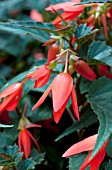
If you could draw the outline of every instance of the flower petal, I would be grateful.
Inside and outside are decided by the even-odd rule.
[[[19,90],[17,94],[15,94],[15,98],[12,99],[10,103],[9,102],[5,109],[9,111],[15,110],[15,109],[17,106],[21,98],[22,94],[22,90],[23,89]]]
[[[62,18],[67,21],[70,20],[72,20],[73,19],[81,13],[84,11],[82,10],[74,12],[65,12],[61,14]],[[62,21],[60,17],[58,17],[60,16],[56,17],[56,19],[51,23],[55,24],[53,25],[61,23]]]
[[[76,94],[74,88],[73,86],[71,95],[72,99],[72,105],[74,112],[75,116],[77,117],[78,121],[80,120],[78,108],[78,106]]]
[[[52,87],[52,84],[51,84],[44,93],[39,100],[32,109],[33,110],[34,110],[40,106],[44,101],[50,92]]]
[[[106,153],[106,147],[108,143],[108,140],[107,140],[99,151],[93,158],[94,159],[90,159],[90,157],[92,153],[92,150],[89,154],[80,168],[80,170],[84,170],[90,163],[90,170],[97,170],[104,158]]]
[[[75,144],[68,149],[63,155],[63,157],[68,157],[81,153],[85,151],[88,151],[93,150],[97,139],[98,134],[97,136],[97,134],[92,136],[91,136]]]
[[[56,112],[53,110],[54,119],[56,123],[58,123],[63,113],[68,102],[69,96],[67,100],[61,108],[61,109]]]
[[[58,4],[52,5],[48,6],[50,7],[45,8],[46,11],[49,11],[54,12],[53,9],[58,10],[60,10],[67,6],[69,6],[73,4],[73,2],[63,2]]]
[[[15,102],[15,99],[18,94],[18,91],[16,91],[16,92],[12,94],[5,99],[3,101],[0,105],[0,112],[4,111],[2,110],[7,110],[7,106],[9,108],[11,108],[14,103],[12,102]],[[19,97],[17,101],[21,98]],[[20,90],[19,89],[19,91],[20,91]]]
[[[35,144],[38,150],[38,152],[41,152],[40,148],[37,142],[34,137],[33,137],[29,131],[27,131],[28,134]]]
[[[106,39],[107,41],[108,39],[108,34],[107,27],[106,16],[103,12],[103,14],[101,14],[100,18],[101,16],[101,19],[103,26]]]
[[[25,129],[23,130],[21,130],[20,133],[19,143],[20,147],[22,147],[24,151],[25,157],[26,158],[28,158],[30,154],[31,150],[31,143],[29,134],[27,130]]]
[[[50,71],[47,67],[46,65],[43,66],[30,73],[25,77],[33,79],[39,78],[43,76],[44,76],[50,72]]]
[[[76,6],[68,6],[62,7],[63,11],[68,12],[74,12],[77,17],[77,12],[79,15],[79,11],[80,13],[83,12],[84,8],[85,8],[84,5],[78,5]]]
[[[0,98],[3,98],[13,93],[18,90],[21,86],[21,83],[15,83],[13,84],[8,87],[2,92],[1,91]]]
[[[41,77],[37,80],[35,82],[34,88],[39,88],[46,84],[49,80],[50,78],[50,71],[49,73],[42,77]]]
[[[53,108],[55,112],[59,111],[67,100],[68,99],[68,95],[69,97],[72,90],[73,82],[73,81],[72,77],[67,73],[61,73],[57,75],[54,79],[52,83],[52,92],[53,104]]]

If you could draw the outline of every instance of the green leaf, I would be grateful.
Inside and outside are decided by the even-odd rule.
[[[95,41],[89,46],[88,55],[88,63],[91,62],[91,59],[94,59],[99,61],[102,62],[107,65],[112,66],[112,47],[107,45],[106,45],[104,41]]]
[[[87,127],[91,125],[96,122],[97,122],[97,118],[95,114],[94,114],[90,108],[89,107],[81,117],[79,122],[74,123],[73,125],[68,128],[59,136],[58,137],[55,141],[57,141],[61,139],[66,136],[67,136],[72,133],[78,130],[80,130],[85,127]]]
[[[9,86],[14,83],[19,82],[26,78],[26,75],[30,72],[36,69],[34,68],[33,68],[29,69],[29,70],[22,73],[21,73],[13,78],[4,85],[0,90],[0,93],[2,91]]]
[[[48,23],[44,23],[32,21],[16,21],[14,22],[0,22],[0,31],[2,31],[6,32],[11,33],[22,36],[27,35],[25,36],[30,36],[35,39],[39,41],[40,42],[44,42],[48,40],[49,38],[49,33],[47,32],[53,32],[55,29],[53,25],[54,24]]]
[[[21,159],[22,155],[23,154],[19,152],[19,147],[18,149],[17,145],[12,145],[14,146],[0,147],[0,165],[5,165],[9,166],[7,165],[12,166],[15,164],[16,164],[17,161]]]
[[[99,29],[96,29],[92,31],[91,32],[92,28],[93,27],[87,27],[87,24],[83,24],[78,26],[77,24],[75,34],[77,44],[79,45],[77,46],[81,46],[82,45],[90,39],[98,30]]]
[[[82,25],[77,25],[76,27],[75,36],[77,39],[83,37],[91,32],[92,28],[93,27],[87,27],[87,24],[80,24]]]
[[[97,115],[99,120],[100,125],[99,128],[98,132],[98,136],[95,147],[92,154],[91,158],[93,158],[95,155],[107,140],[112,132],[112,106],[111,102],[112,98],[112,82],[111,80],[104,77],[103,77],[99,79],[94,81],[94,82],[89,90],[88,96],[88,100],[90,103],[92,108]]]
[[[0,128],[9,128],[14,126],[12,125],[8,125],[0,124]]]
[[[83,153],[81,154],[79,154],[75,156],[70,157],[69,160],[69,170],[79,170],[80,168],[80,167],[84,161],[87,155],[88,154]],[[89,170],[87,167],[86,170]]]
[[[97,31],[98,33],[98,29],[96,29],[92,31],[84,36],[80,38],[76,39],[77,44],[80,46],[87,42]]]
[[[17,0],[19,1],[13,0],[6,0],[1,2],[0,3],[0,19],[7,19],[5,18],[9,17],[9,15],[11,11],[15,11],[22,10],[24,6],[26,0],[22,1],[24,0]]]
[[[31,38],[24,36],[19,36],[8,33],[5,32],[4,34],[3,30],[1,33],[0,31],[0,50],[4,50],[4,52],[6,52],[14,56],[18,56],[17,57],[23,54],[24,51],[28,42],[31,41]]]
[[[40,163],[44,160],[45,154],[46,153],[38,153],[37,149],[33,148],[31,152],[30,157],[33,157],[31,158],[35,161],[36,165],[38,164],[42,164]]]
[[[92,82],[83,77],[81,77],[80,82],[79,88],[80,87],[81,94],[83,94],[87,92],[88,92],[89,89],[92,83]]]
[[[44,120],[50,117],[51,117],[52,111],[50,106],[49,108],[49,106],[45,104],[41,106],[40,107],[33,111],[31,111],[31,109],[33,106],[27,110],[27,118],[28,116],[31,120],[31,121],[35,123],[39,121]]]
[[[21,170],[19,169],[24,170],[30,170],[35,169],[35,162],[31,159],[33,158],[30,158],[26,160],[21,160],[17,165],[17,167],[16,165],[17,170]]]
[[[12,169],[15,168],[18,170],[31,170],[35,168],[35,162],[30,158],[26,160],[22,160],[22,153],[19,152],[19,149],[17,145],[16,144],[12,146],[2,147],[0,147],[0,166],[3,165],[1,166],[6,166],[10,169],[11,167]]]
[[[11,135],[7,133],[3,132],[0,132],[0,146],[3,146],[12,145],[14,141]],[[9,128],[12,129],[14,128]],[[1,141],[1,139],[2,139],[2,140]]]
[[[107,170],[111,170],[112,168],[112,161],[110,159],[109,161],[106,168],[104,169]]]

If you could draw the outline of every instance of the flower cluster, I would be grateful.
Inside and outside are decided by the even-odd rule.
[[[0,95],[0,114],[6,118],[6,122],[11,120],[8,116],[8,111],[16,111],[18,115],[19,119],[18,128],[19,132],[18,137],[18,144],[20,152],[24,152],[24,156],[26,159],[30,156],[32,145],[32,140],[40,154],[41,150],[35,138],[29,130],[29,128],[40,128],[40,127],[52,130],[54,133],[58,133],[58,128],[51,123],[53,122],[57,125],[64,113],[65,109],[67,109],[69,101],[71,102],[69,108],[70,108],[70,112],[69,116],[75,121],[80,122],[80,116],[83,111],[83,105],[85,108],[88,104],[86,97],[81,94],[79,84],[83,77],[88,80],[88,84],[93,84],[94,80],[102,76],[104,76],[112,80],[112,76],[111,69],[110,65],[106,66],[107,60],[100,60],[101,54],[94,59],[91,55],[90,62],[89,61],[88,56],[82,56],[82,51],[84,47],[82,46],[85,42],[89,43],[89,38],[92,42],[92,37],[95,32],[93,31],[95,27],[102,24],[105,36],[104,35],[104,39],[109,40],[109,32],[107,18],[111,24],[112,22],[112,4],[96,3],[84,4],[79,1],[81,0],[72,0],[69,2],[62,2],[58,4],[51,5],[44,10],[57,14],[55,18],[52,23],[53,30],[46,28],[34,28],[50,33],[49,39],[47,39],[41,47],[48,49],[46,57],[47,59],[45,64],[35,68],[35,70],[24,75],[24,78],[12,84],[6,84],[6,88],[2,88]],[[32,121],[29,117],[25,116],[26,110],[26,104],[22,114],[18,106],[24,104],[20,101],[24,96],[24,92],[23,88],[25,83],[33,81],[32,89],[36,88],[38,94],[38,88],[40,88],[39,90],[48,83],[51,78],[51,74],[55,75],[54,76],[52,81],[34,106],[33,102],[31,103],[32,113],[43,104],[49,94],[51,94],[52,102],[52,116],[44,119],[40,120],[40,124],[31,123]],[[99,150],[93,156],[94,149],[96,145],[97,141],[98,133],[75,144],[68,149],[63,155],[63,157],[70,157],[74,155],[79,154],[83,152],[90,151],[80,168],[80,170],[85,170],[89,165],[91,170],[97,170],[104,159],[106,152],[106,147],[109,141],[109,134]],[[32,10],[30,13],[30,17],[32,20],[39,21],[43,22],[43,18],[41,14],[36,10]],[[36,53],[34,57],[36,59],[42,58],[44,54]],[[109,47],[105,53],[107,52],[110,60],[112,52]],[[85,101],[80,101],[79,94]],[[92,47],[88,45],[89,51]],[[84,29],[81,27],[84,22]],[[84,49],[86,54],[87,55],[87,49]],[[92,58],[95,61],[92,64]],[[59,68],[61,63],[61,69]],[[85,103],[87,104],[85,107]]]

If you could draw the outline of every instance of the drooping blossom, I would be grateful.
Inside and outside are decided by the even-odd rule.
[[[2,92],[0,94],[0,99],[2,99],[2,101],[0,105],[0,112],[4,111],[5,110],[10,111],[15,110],[15,109],[18,104],[22,94],[22,83],[15,83],[13,84],[8,87]]]
[[[37,146],[37,148],[40,153],[40,148],[37,142],[30,132],[26,129],[22,129],[21,131],[20,129],[18,140],[18,145],[20,149],[20,152],[24,152],[25,159],[26,158],[28,158],[31,152],[31,140],[33,140],[33,143],[34,141],[36,148]]]
[[[30,14],[30,18],[35,21],[38,21],[43,22],[43,18],[41,13],[37,12],[39,11],[34,9],[32,10],[31,10]]]
[[[28,74],[26,77],[32,79],[30,80],[35,80],[34,88],[39,88],[46,84],[49,80],[50,78],[51,71],[47,66],[49,65],[46,64],[44,65],[39,68],[38,68],[34,71]]]
[[[24,152],[25,159],[26,158],[28,158],[31,152],[31,141],[32,139],[35,144],[39,152],[40,152],[40,148],[37,142],[30,132],[26,129],[31,128],[37,128],[35,127],[40,128],[41,126],[42,125],[32,123],[25,117],[26,111],[28,104],[28,102],[26,102],[22,115],[22,116],[19,122],[18,129],[19,130],[20,130],[18,138],[18,145],[20,149],[20,152]]]
[[[50,62],[55,59],[56,59],[56,55],[59,54],[59,46],[55,44],[54,44],[52,45],[51,45],[48,51],[47,60],[47,64],[44,65],[39,68],[38,68],[34,71],[28,74],[26,77],[32,79],[30,80],[35,80],[34,88],[39,88],[46,84],[49,80],[50,79],[50,75],[52,70],[53,69],[48,66],[50,66]]]
[[[83,152],[88,151],[89,151],[89,153],[82,165],[81,164],[80,170],[85,170],[88,165],[90,165],[90,170],[97,170],[104,158],[106,153],[106,147],[108,143],[108,140],[105,142],[101,148],[91,160],[91,155],[96,143],[97,137],[98,135],[97,134],[92,136],[91,136],[75,144],[68,149],[63,155],[63,157],[69,157]]]
[[[65,21],[72,20],[84,11],[84,7],[86,6],[82,5],[78,5],[74,6],[74,5],[79,3],[79,0],[74,1],[76,2],[65,2],[54,5],[50,5],[50,7],[48,7],[44,10],[54,12],[52,11],[56,10],[54,11],[61,10],[65,12],[61,14],[61,16]],[[54,25],[56,25],[62,22],[62,19],[58,16],[53,22]]]
[[[76,63],[74,65],[75,71],[87,79],[91,81],[94,81],[95,77],[96,79],[96,74],[94,72],[85,61],[81,60],[80,60],[76,61]]]
[[[52,83],[44,93],[37,103],[36,104],[32,109],[33,110],[34,110],[40,106],[44,101],[50,92],[52,92],[53,108],[53,113],[55,122],[58,123],[64,111],[70,97],[71,95],[72,100],[72,104],[75,116],[78,118],[79,121],[79,116],[77,100],[76,95],[73,84],[73,80],[71,76],[67,73],[63,72],[63,73],[58,74],[54,79]]]

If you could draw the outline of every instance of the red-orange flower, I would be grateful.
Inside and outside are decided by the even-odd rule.
[[[51,70],[53,69],[49,69],[50,63],[52,61],[55,59],[56,59],[56,55],[59,54],[60,50],[59,52],[59,46],[55,44],[52,44],[49,49],[48,51],[47,60],[47,64],[44,65],[39,68],[38,68],[34,71],[26,76],[26,77],[31,79],[32,80],[36,80],[34,86],[34,88],[39,88],[46,84],[49,80],[50,78]]]
[[[24,152],[25,159],[26,158],[28,158],[30,154],[31,150],[31,139],[32,139],[36,146],[39,152],[40,152],[40,148],[38,144],[34,138],[28,130],[24,129],[23,129],[19,132],[18,145],[20,149],[20,152]]]
[[[73,19],[81,13],[82,13],[84,9],[84,5],[80,5],[72,6],[75,4],[79,3],[79,0],[76,0],[76,2],[67,2],[61,3],[54,5],[52,5],[44,10],[53,12],[53,8],[55,10],[62,10],[65,12],[61,14],[61,17],[66,21],[71,20]],[[53,21],[53,25],[54,23],[55,25],[61,23],[62,21],[60,17],[59,16]]]
[[[69,157],[83,152],[88,151],[89,151],[89,153],[85,160],[80,168],[80,170],[85,170],[85,169],[89,164],[90,166],[90,170],[97,170],[104,158],[106,153],[106,147],[108,143],[108,140],[107,140],[98,152],[92,159],[90,158],[93,150],[95,146],[97,138],[97,134],[92,136],[91,136],[75,144],[68,149],[63,155],[63,157]]]
[[[49,80],[50,79],[50,75],[51,71],[49,70],[47,66],[49,65],[45,64],[46,65],[42,66],[34,71],[27,75],[26,77],[31,79],[32,80],[36,80],[34,86],[34,88],[39,88],[46,84]]]
[[[12,111],[10,110],[15,110],[16,107],[21,97],[22,93],[22,84],[20,83],[14,83],[14,84],[5,89],[2,93],[1,91],[0,98],[1,99],[3,99],[2,103],[0,105],[0,112],[4,111],[2,110]]]
[[[78,119],[79,121],[79,116],[77,100],[76,95],[73,84],[73,80],[71,76],[67,73],[63,73],[65,72],[58,74],[54,79],[52,83],[45,92],[36,104],[32,109],[33,110],[34,110],[42,104],[49,93],[52,92],[53,106],[53,113],[55,122],[58,123],[62,115],[67,104],[70,97],[71,95],[72,100],[72,104],[75,115]]]
[[[76,63],[74,65],[76,72],[80,74],[87,79],[91,80],[89,81],[94,81],[95,77],[96,79],[96,74],[94,72],[85,61],[81,60],[80,60],[76,61]]]

